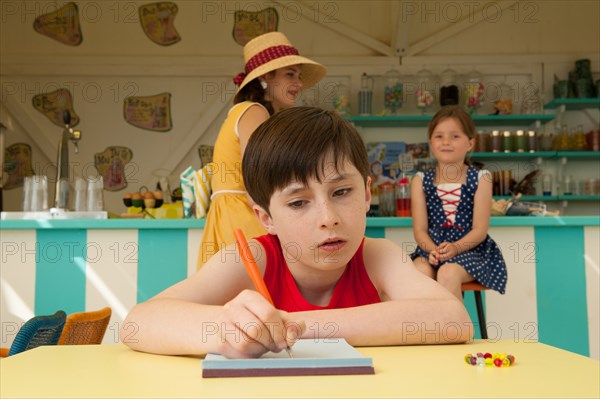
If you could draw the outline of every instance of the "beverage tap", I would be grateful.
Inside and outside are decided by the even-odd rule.
[[[55,210],[67,210],[69,206],[69,159],[68,142],[72,141],[75,147],[75,153],[78,153],[78,142],[81,138],[81,131],[75,130],[70,126],[71,118],[70,112],[67,109],[63,114],[63,118],[64,128],[59,142],[57,160],[56,190],[55,195]]]

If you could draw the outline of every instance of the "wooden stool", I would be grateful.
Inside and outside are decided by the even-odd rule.
[[[488,339],[487,330],[485,316],[482,299],[481,292],[489,289],[478,282],[472,281],[473,282],[463,283],[461,288],[463,297],[464,299],[464,291],[473,291],[475,299],[480,329],[481,339]]]

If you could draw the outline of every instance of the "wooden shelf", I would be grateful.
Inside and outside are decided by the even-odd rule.
[[[539,157],[546,158],[552,158],[557,156],[557,151],[540,151],[531,153],[529,152],[511,152],[507,153],[503,152],[475,152],[471,154],[471,159],[498,159],[503,160],[526,159],[534,159]]]
[[[526,196],[521,196],[519,200],[522,201],[578,201],[600,201],[600,196],[594,195],[553,195],[549,196],[531,195]],[[496,200],[503,199],[507,200],[513,197],[511,196],[492,196]]]
[[[491,159],[504,160],[527,159],[534,159],[539,157],[544,158],[561,158],[563,157],[571,159],[592,160],[600,160],[600,152],[588,151],[539,151],[534,153],[526,152],[511,152],[507,153],[501,152],[475,152],[471,155],[471,159]]]
[[[555,99],[544,105],[544,109],[554,109],[558,108],[564,104],[566,110],[571,110],[596,109],[600,109],[600,98],[561,98],[559,99]]]
[[[519,201],[555,201],[559,200],[559,196],[555,195],[551,196],[531,195],[525,195],[520,197]],[[513,197],[511,196],[493,196],[494,200],[503,199],[507,200]]]
[[[347,119],[357,126],[366,127],[420,127],[427,126],[433,115],[394,115],[392,116],[347,116]],[[528,114],[522,115],[472,115],[476,126],[527,126],[537,121],[546,122],[553,120],[555,116],[551,114]]]

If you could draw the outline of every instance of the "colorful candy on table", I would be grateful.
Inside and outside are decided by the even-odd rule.
[[[502,354],[496,353],[493,354],[489,353],[480,353],[474,354],[469,354],[465,355],[464,359],[467,364],[475,366],[485,366],[492,367],[494,366],[499,368],[504,367],[509,367],[515,364],[515,357],[510,354],[500,353]]]

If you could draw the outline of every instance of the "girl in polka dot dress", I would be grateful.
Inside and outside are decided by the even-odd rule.
[[[447,106],[438,111],[430,123],[428,131],[430,150],[437,161],[437,167],[424,173],[420,171],[411,182],[411,202],[414,234],[418,247],[411,256],[417,268],[423,273],[436,280],[462,301],[461,284],[475,280],[487,287],[504,294],[507,280],[506,266],[499,248],[488,234],[492,200],[492,181],[490,172],[485,170],[479,171],[468,164],[466,157],[473,149],[476,134],[473,120],[462,108],[455,106]]]

